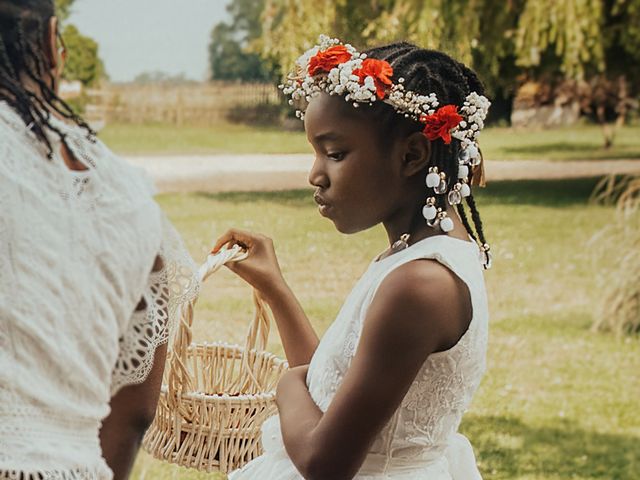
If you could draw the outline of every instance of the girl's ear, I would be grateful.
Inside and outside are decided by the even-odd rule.
[[[49,19],[48,26],[48,31],[46,39],[46,43],[45,54],[52,71],[57,71],[59,64],[60,60],[58,54],[57,40],[58,24],[58,17],[53,16]]]
[[[412,176],[425,170],[429,164],[431,150],[431,146],[430,142],[422,132],[415,132],[407,137],[405,144],[405,150],[402,167],[404,175],[408,177]]]

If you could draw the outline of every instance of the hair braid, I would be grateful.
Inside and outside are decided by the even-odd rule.
[[[47,82],[49,66],[45,53],[45,39],[47,35],[47,22],[55,14],[53,0],[4,0],[0,5],[0,100],[4,101],[19,114],[24,122],[47,148],[47,157],[52,158],[54,150],[47,132],[53,133],[66,145],[66,135],[50,122],[52,112],[72,121],[87,131],[87,137],[93,141],[95,133],[84,120],[74,113],[72,108],[58,96]],[[39,89],[36,93],[23,84],[26,77]]]
[[[486,239],[484,234],[482,221],[474,199],[473,195],[469,195],[466,199],[468,205],[470,209],[471,214],[474,225],[480,241],[483,245],[487,243]]]
[[[393,69],[395,82],[402,76],[406,89],[422,95],[435,94],[441,105],[454,104],[461,108],[467,96],[474,91],[483,96],[484,87],[476,74],[471,69],[442,52],[421,48],[406,42],[400,42],[371,49],[365,52],[368,56],[389,62]],[[430,165],[445,173],[448,182],[455,182],[458,177],[458,162],[457,157],[461,146],[460,141],[454,138],[448,146],[442,141],[431,141],[431,152]],[[456,209],[465,228],[470,236],[484,247],[486,241],[482,223],[474,198],[470,195],[465,199],[471,215],[472,226],[462,203],[457,205]],[[380,126],[387,132],[393,132],[398,128],[406,127],[407,132],[421,131],[424,127],[421,123],[401,117],[386,105],[382,107]],[[436,196],[436,206],[443,209],[448,208],[446,194]]]
[[[37,68],[38,75],[27,65],[26,72],[39,86],[44,95],[48,105],[54,109],[59,114],[65,118],[73,121],[87,130],[91,137],[95,134],[85,121],[80,118],[65,101],[56,95],[51,87],[44,82],[42,78],[46,69],[44,63],[44,59],[42,55],[38,55],[33,45],[24,39],[24,34],[22,34],[21,40],[23,43],[23,48],[32,59]],[[38,22],[37,30],[40,38],[44,37],[44,30],[42,22]],[[22,30],[19,24],[18,29],[19,36]]]
[[[474,241],[478,242],[478,238],[474,232],[472,227],[469,222],[465,209],[462,203],[456,205],[456,209],[459,216],[466,230]]]

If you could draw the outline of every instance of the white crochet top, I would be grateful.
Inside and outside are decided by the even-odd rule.
[[[0,478],[27,480],[107,480],[114,476],[102,457],[98,435],[102,420],[108,415],[110,398],[123,386],[143,382],[151,369],[156,347],[167,340],[177,304],[196,293],[195,268],[179,237],[154,201],[151,183],[142,172],[113,155],[102,143],[89,141],[84,130],[52,118],[51,122],[66,133],[71,150],[89,169],[79,172],[69,170],[59,155],[47,161],[45,148],[8,104],[0,101]],[[163,258],[164,270],[151,273],[157,254]],[[54,151],[59,151],[60,141],[51,134]],[[142,297],[147,308],[135,311]]]

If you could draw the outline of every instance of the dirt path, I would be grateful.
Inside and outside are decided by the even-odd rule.
[[[152,176],[161,193],[200,191],[212,192],[235,191],[263,191],[304,188],[308,187],[307,174],[312,162],[312,156],[304,155],[225,155],[203,156],[132,156],[126,158],[132,163],[146,169]],[[529,160],[507,161],[488,161],[486,167],[487,180],[552,179],[599,176],[611,173],[640,173],[640,159],[628,160],[578,161],[541,161]]]

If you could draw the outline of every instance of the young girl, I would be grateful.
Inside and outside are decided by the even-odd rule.
[[[371,262],[321,342],[281,274],[270,238],[232,229],[218,240],[214,251],[226,244],[238,244],[250,250],[250,257],[229,267],[259,290],[273,310],[291,369],[283,377],[276,392],[279,415],[268,420],[263,427],[264,454],[230,476],[230,480],[371,479],[479,480],[471,445],[457,430],[484,373],[487,342],[488,314],[482,267],[490,264],[489,250],[469,186],[481,173],[481,159],[476,140],[489,106],[478,78],[471,70],[444,54],[402,42],[370,50],[364,55],[332,38],[321,37],[320,44],[298,60],[298,69],[283,88],[294,100],[305,102],[304,122],[308,139],[316,153],[309,179],[320,214],[333,221],[338,231],[352,234],[382,223],[392,246]],[[461,202],[467,202],[475,228],[471,227]]]

